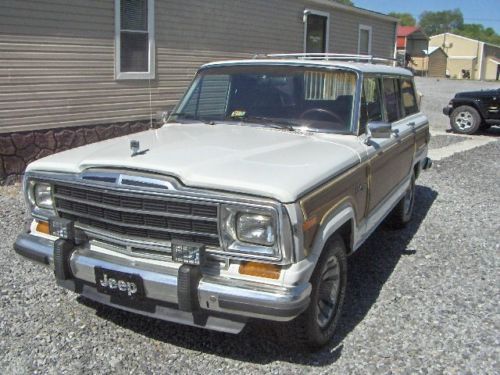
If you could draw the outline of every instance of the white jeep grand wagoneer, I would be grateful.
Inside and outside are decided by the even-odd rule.
[[[313,348],[326,344],[332,337],[343,303],[348,275],[346,257],[358,249],[384,218],[399,228],[410,222],[415,201],[415,182],[421,171],[432,166],[427,156],[429,132],[427,117],[420,112],[412,75],[408,70],[373,63],[374,59],[365,56],[325,55],[276,55],[252,60],[212,63],[202,67],[182,100],[161,128],[81,147],[30,163],[25,176],[24,189],[31,216],[27,231],[19,236],[14,247],[19,254],[52,267],[58,284],[103,304],[165,320],[238,334],[251,317],[289,323],[289,332]]]

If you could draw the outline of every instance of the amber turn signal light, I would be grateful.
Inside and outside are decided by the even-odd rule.
[[[41,221],[37,223],[36,231],[42,233],[46,234],[50,234],[49,223],[47,222]]]
[[[239,268],[239,273],[242,274],[247,275],[267,278],[272,279],[279,279],[281,271],[281,267],[277,265],[272,264],[268,264],[253,262],[243,262]]]

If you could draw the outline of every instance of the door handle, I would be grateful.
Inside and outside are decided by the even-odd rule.
[[[411,122],[407,124],[409,125],[408,126],[413,128],[417,125],[416,124],[415,122]]]

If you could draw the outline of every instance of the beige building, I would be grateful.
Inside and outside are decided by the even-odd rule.
[[[27,162],[53,152],[142,129],[148,126],[150,118],[159,111],[172,109],[200,65],[214,60],[250,57],[257,53],[325,52],[371,54],[384,57],[394,57],[397,19],[378,13],[325,0],[252,0],[244,1],[224,0],[210,1],[188,0],[3,0],[0,15],[0,182],[6,175],[21,174]]]
[[[500,73],[500,46],[494,45],[449,33],[445,33],[430,37],[429,47],[441,47],[448,56],[447,69],[451,78],[462,79],[465,73],[470,72],[470,79],[483,80],[498,80]]]
[[[419,76],[438,77],[446,77],[447,61],[447,55],[441,47],[430,47],[429,49],[423,50],[424,56],[422,57],[417,57],[413,58],[414,63],[413,67],[415,74]]]

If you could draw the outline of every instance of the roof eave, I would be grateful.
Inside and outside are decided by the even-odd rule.
[[[311,0],[312,2],[337,9],[339,9],[350,12],[368,16],[385,20],[397,23],[399,20],[398,18],[394,17],[381,13],[366,9],[353,6],[346,5],[330,0]]]

